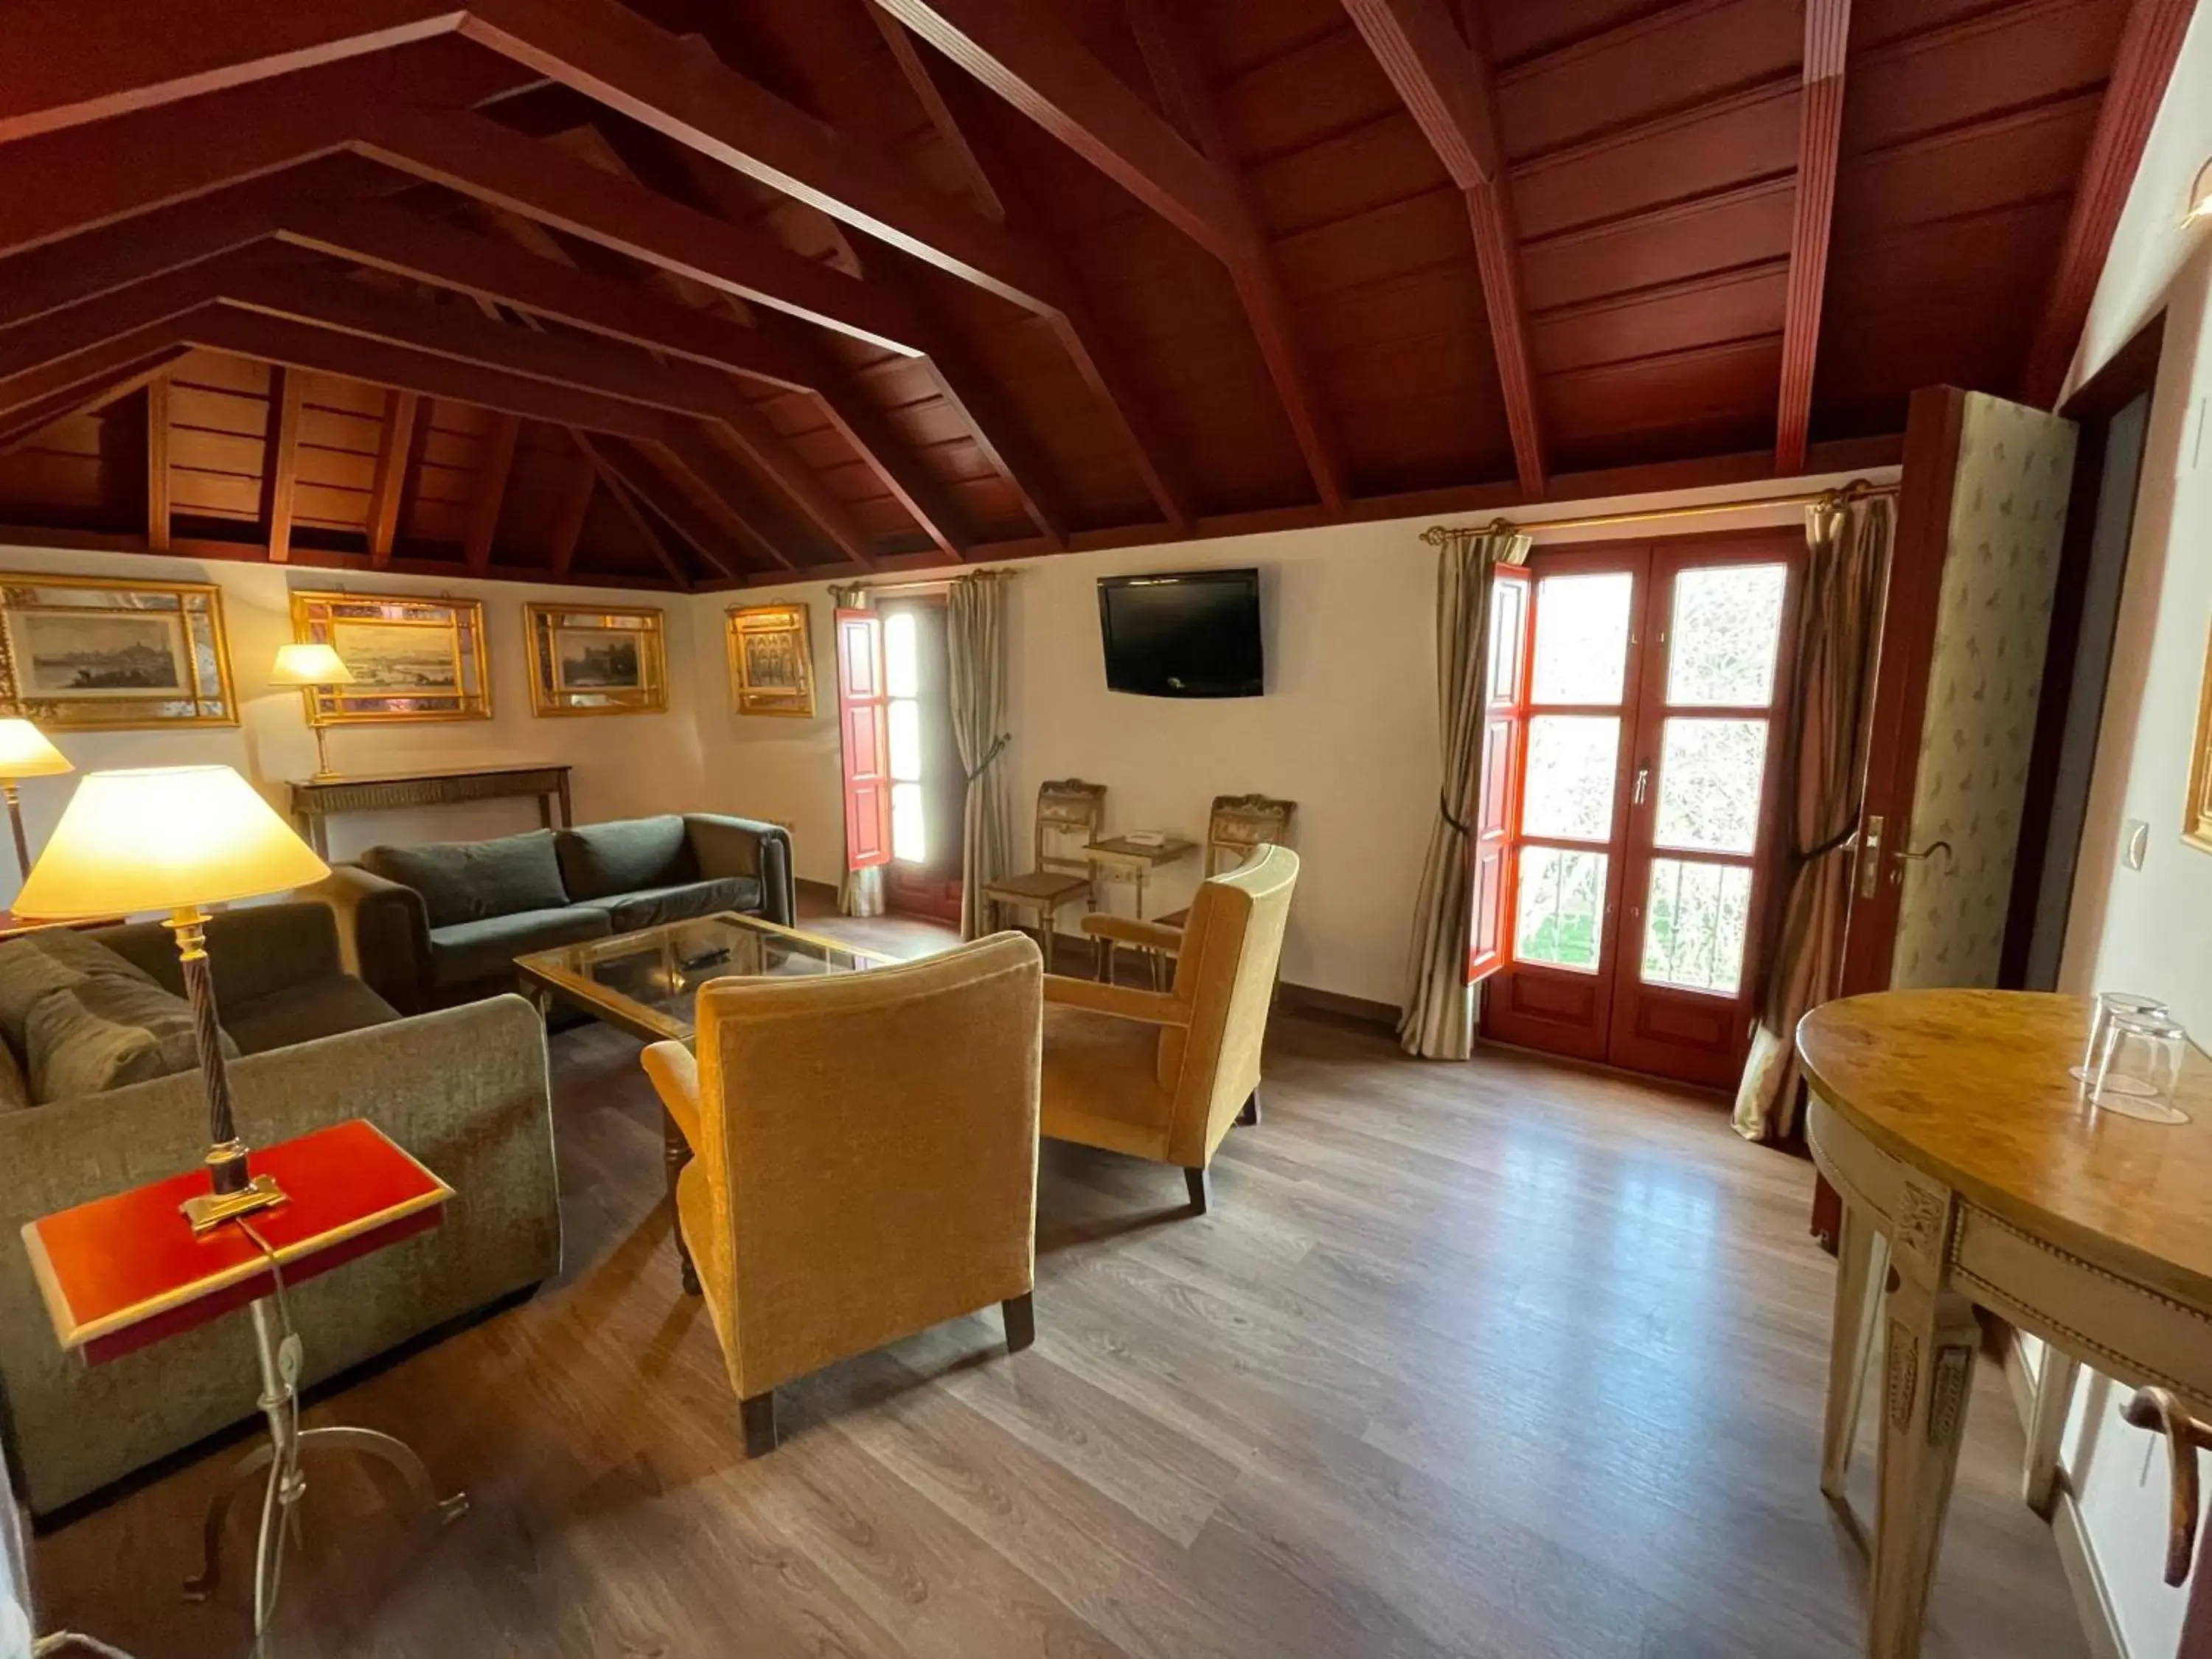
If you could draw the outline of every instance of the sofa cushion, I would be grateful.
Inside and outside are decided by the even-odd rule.
[[[586,904],[519,912],[430,930],[430,980],[437,987],[454,987],[510,973],[514,957],[608,934],[613,930],[606,910]]]
[[[675,885],[646,889],[606,898],[600,902],[616,932],[626,932],[731,910],[757,912],[762,902],[763,884],[753,877],[730,877]]]
[[[95,976],[46,996],[32,1009],[27,1025],[26,1043],[33,1097],[40,1104],[89,1095],[190,1070],[198,1065],[192,1012],[185,1000],[142,978],[118,975]],[[236,1043],[226,1033],[221,1042],[227,1056],[238,1054]]]
[[[21,1109],[34,1104],[28,1081],[21,1061],[12,1048],[3,1042],[0,1042],[0,1113]]]
[[[244,1054],[252,1054],[396,1020],[401,1016],[376,992],[353,975],[340,974],[318,977],[246,1000],[222,1006],[222,1024]]]
[[[372,848],[360,860],[371,872],[413,889],[423,896],[428,926],[434,929],[496,917],[561,907],[566,902],[552,831],[544,830],[484,841]]]
[[[44,997],[96,978],[125,978],[151,987],[156,982],[139,967],[80,932],[58,927],[40,930],[0,944],[0,1032],[19,1053],[27,1053],[27,1025],[31,1011]]]
[[[684,819],[672,814],[588,825],[555,832],[561,873],[569,900],[588,902],[696,882],[700,875]]]

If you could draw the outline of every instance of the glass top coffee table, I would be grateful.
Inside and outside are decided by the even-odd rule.
[[[860,971],[892,963],[894,958],[737,913],[724,913],[519,956],[514,963],[523,989],[545,1016],[556,1004],[576,1009],[645,1042],[692,1039],[698,988],[710,980],[728,976],[803,977]],[[686,1291],[696,1292],[699,1283],[676,1223],[675,1191],[678,1176],[692,1154],[680,1127],[663,1109],[664,1157],[669,1212]]]

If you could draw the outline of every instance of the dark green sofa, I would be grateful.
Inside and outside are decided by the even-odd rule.
[[[353,1117],[371,1121],[456,1189],[439,1228],[295,1287],[289,1300],[313,1382],[540,1282],[558,1270],[562,1237],[543,1025],[527,1001],[513,995],[409,1018],[343,969],[333,913],[321,902],[236,908],[210,920],[210,954],[223,1029],[238,1054],[228,1067],[237,1126],[249,1146],[265,1146]],[[195,1166],[205,1152],[209,1118],[189,1037],[189,1012],[149,1021],[155,1041],[126,1054],[114,1037],[117,1002],[179,986],[173,938],[159,924],[133,924],[70,937],[53,982],[66,994],[100,975],[103,949],[125,982],[106,996],[75,995],[88,1010],[84,1036],[106,1053],[124,1085],[20,1104],[30,1073],[84,1073],[18,1051],[33,976],[24,939],[0,945],[0,1071],[20,1103],[0,1109],[0,1162],[10,1173],[0,1196],[0,1418],[15,1490],[34,1514],[46,1515],[256,1413],[258,1385],[248,1323],[228,1317],[96,1368],[60,1351],[19,1232],[41,1215]]]
[[[514,958],[558,945],[725,911],[738,911],[790,927],[796,914],[790,839],[780,826],[727,816],[694,813],[617,821],[476,842],[374,848],[301,894],[327,902],[337,914],[349,967],[403,1012],[447,1006],[514,989]]]

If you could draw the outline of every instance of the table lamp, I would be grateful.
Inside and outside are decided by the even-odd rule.
[[[21,813],[17,781],[24,777],[60,775],[74,770],[73,765],[27,719],[0,719],[0,793],[4,793],[21,876],[28,874],[32,863]]]
[[[317,744],[318,765],[313,781],[330,781],[338,775],[328,766],[325,726],[319,718],[314,692],[319,689],[353,684],[356,678],[332,647],[325,642],[289,643],[280,647],[270,672],[271,685],[301,688],[305,695],[308,718]]]
[[[288,890],[327,876],[328,867],[234,769],[219,765],[93,771],[83,777],[15,902],[17,915],[52,921],[166,909],[181,960],[182,976],[195,1019],[197,1052],[210,1114],[211,1193],[186,1200],[183,1209],[196,1231],[283,1199],[273,1177],[249,1178],[246,1148],[235,1134],[204,938],[205,906]]]

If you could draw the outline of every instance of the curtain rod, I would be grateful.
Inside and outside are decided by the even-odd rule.
[[[1789,506],[1808,506],[1896,494],[1896,483],[1875,484],[1860,478],[1836,489],[1794,493],[1759,498],[1626,511],[1522,524],[1501,517],[1487,524],[1473,526],[1432,526],[1422,532],[1422,541],[1440,547],[1455,539],[1495,533],[1547,532],[1729,514]]]
[[[896,582],[875,582],[862,579],[831,584],[841,587],[862,589],[876,595],[946,590],[967,575],[1012,579],[1020,574],[1015,569],[999,568],[961,572],[960,575],[915,580]]]

